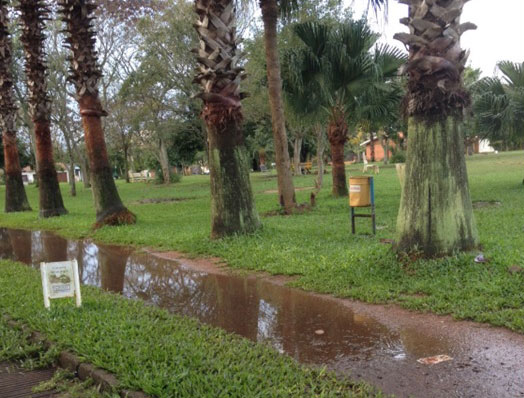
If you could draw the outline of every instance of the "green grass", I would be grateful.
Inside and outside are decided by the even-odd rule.
[[[123,387],[143,391],[156,397],[174,398],[183,397],[235,397],[239,398],[258,397],[381,397],[381,393],[364,384],[355,384],[344,378],[337,378],[333,373],[303,366],[267,346],[254,343],[216,328],[205,326],[192,319],[170,314],[165,310],[149,306],[139,300],[132,300],[88,286],[83,287],[83,307],[76,309],[71,299],[53,301],[51,310],[46,310],[43,305],[39,272],[29,267],[9,261],[0,261],[0,309],[14,318],[24,322],[32,329],[41,331],[61,349],[71,350],[95,365],[113,372],[121,382]]]
[[[380,244],[380,238],[394,238],[400,194],[400,188],[394,166],[384,167],[376,178],[376,195],[379,232],[375,238],[365,233],[370,231],[369,220],[358,219],[357,236],[349,234],[348,205],[346,198],[335,199],[330,196],[331,178],[325,175],[326,186],[319,196],[315,210],[300,215],[263,217],[264,228],[258,234],[210,242],[209,176],[186,177],[178,184],[166,187],[153,185],[119,183],[119,190],[124,200],[138,216],[138,224],[131,226],[90,230],[94,220],[91,193],[80,188],[78,198],[70,198],[66,186],[62,186],[69,215],[55,219],[39,220],[36,211],[22,214],[0,214],[0,225],[33,229],[49,229],[70,237],[89,236],[104,242],[180,250],[195,255],[210,255],[222,257],[231,267],[299,276],[293,284],[304,289],[377,303],[393,302],[415,310],[432,312],[504,326],[524,333],[524,274],[509,274],[508,268],[514,265],[524,266],[524,185],[524,151],[485,156],[480,155],[467,159],[473,201],[500,200],[501,206],[475,209],[484,253],[490,261],[486,264],[476,264],[473,260],[475,253],[467,253],[443,259],[405,263],[399,262],[388,245]],[[277,209],[277,196],[263,191],[277,189],[275,174],[252,174],[257,207],[261,214]],[[194,198],[179,202],[141,205],[135,203],[141,199],[162,197]],[[313,186],[315,176],[302,176],[294,178],[297,187]],[[37,188],[28,187],[30,203],[37,208]],[[299,202],[307,202],[311,191],[297,191]],[[348,168],[349,174],[360,173],[359,166]],[[0,192],[0,207],[3,207],[3,192]]]

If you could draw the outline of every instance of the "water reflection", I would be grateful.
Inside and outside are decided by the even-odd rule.
[[[77,258],[82,283],[101,287],[106,290],[123,294],[131,298],[139,298],[179,314],[195,317],[204,322],[241,335],[255,341],[267,342],[280,351],[285,352],[303,362],[335,364],[343,360],[360,361],[379,356],[406,358],[406,345],[411,356],[422,356],[427,352],[427,336],[422,345],[416,333],[397,333],[368,317],[354,313],[348,308],[293,289],[286,288],[257,278],[209,274],[178,265],[174,262],[122,247],[97,244],[86,241],[69,241],[47,232],[0,229],[0,257],[11,258],[37,267],[41,261],[60,261]],[[444,341],[436,340],[431,344],[443,352],[449,352]],[[319,329],[325,330],[321,337],[314,333]]]
[[[82,283],[101,287],[106,290],[123,294],[131,298],[138,297],[174,312],[198,318],[202,321],[241,335],[255,341],[267,342],[280,351],[288,353],[300,361],[330,364],[348,356],[355,360],[368,359],[372,356],[382,355],[393,356],[403,352],[405,339],[370,318],[355,314],[349,309],[337,304],[328,303],[313,296],[251,277],[209,274],[184,267],[171,261],[117,246],[103,245],[80,241],[68,241],[50,233],[0,229],[0,252],[2,257],[15,259],[36,267],[41,261],[60,261],[77,258]],[[313,332],[319,328],[326,333],[320,337]]]

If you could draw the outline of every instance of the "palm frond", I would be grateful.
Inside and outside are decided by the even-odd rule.
[[[502,61],[497,64],[499,69],[503,74],[503,78],[507,84],[512,86],[519,87],[524,87],[524,63],[516,63],[509,61]]]

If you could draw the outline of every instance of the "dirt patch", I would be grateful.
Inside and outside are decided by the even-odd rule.
[[[299,187],[294,189],[296,190],[294,191],[306,191],[313,190],[316,188],[314,187]],[[278,194],[278,190],[266,190],[261,193],[268,194]]]
[[[498,207],[502,205],[502,202],[496,200],[484,201],[480,200],[478,201],[473,201],[472,204],[474,209]]]
[[[172,197],[170,198],[150,198],[144,199],[137,201],[131,203],[133,204],[137,204],[141,205],[146,204],[156,204],[165,203],[180,202],[192,200],[197,199],[193,197],[181,198],[176,198]]]
[[[293,211],[293,215],[296,215],[303,214],[312,210],[314,208],[309,204],[307,204],[303,203],[305,204],[300,204],[295,207]],[[279,208],[281,209],[269,211],[261,214],[262,218],[263,217],[286,216],[290,214],[286,214],[283,208]]]
[[[524,274],[524,268],[520,266],[516,265],[512,265],[512,266],[508,268],[508,272],[511,274]]]

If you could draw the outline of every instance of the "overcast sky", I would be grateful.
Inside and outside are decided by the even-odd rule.
[[[508,60],[515,62],[524,62],[524,0],[472,0],[465,5],[461,22],[473,22],[478,26],[478,30],[468,31],[463,35],[462,47],[471,51],[470,60],[473,67],[482,69],[484,75],[490,76],[494,73],[497,61]],[[407,6],[399,3],[395,0],[389,0],[389,14],[388,21],[384,22],[379,14],[379,22],[370,10],[369,18],[374,30],[384,35],[382,40],[399,47],[403,45],[392,38],[395,32],[407,31],[407,27],[399,23],[399,19],[407,16]],[[344,0],[347,6],[352,5],[356,17],[360,17],[364,10],[368,0]]]

